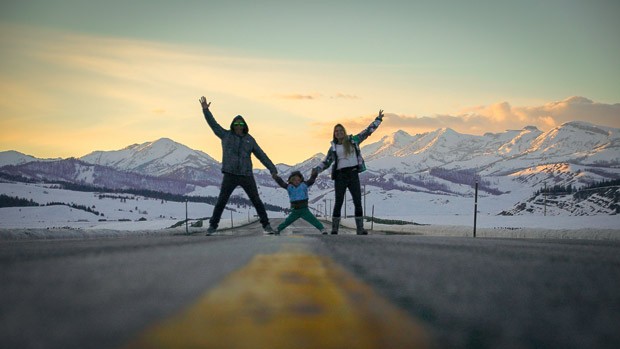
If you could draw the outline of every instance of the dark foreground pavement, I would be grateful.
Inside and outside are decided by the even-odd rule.
[[[438,347],[463,348],[619,348],[620,341],[620,243],[599,241],[482,239],[404,235],[381,235],[357,236],[348,234],[321,236],[303,222],[292,229],[293,235],[266,236],[256,227],[247,227],[228,235],[210,236],[157,236],[104,239],[0,241],[0,348],[116,348],[132,340],[147,327],[172,315],[189,306],[233,272],[245,266],[257,255],[267,255],[291,248],[329,258],[372,288],[380,295],[423,324]]]

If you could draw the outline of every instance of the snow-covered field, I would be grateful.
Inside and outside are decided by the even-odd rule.
[[[163,234],[183,233],[186,229],[185,225],[171,229],[167,229],[187,216],[192,222],[211,215],[213,206],[205,203],[187,203],[169,202],[130,194],[77,192],[52,188],[48,185],[15,183],[0,183],[0,193],[33,200],[38,203],[61,202],[90,208],[98,214],[63,205],[30,207],[10,207],[0,208],[0,239],[108,236]],[[367,188],[366,213],[380,218],[413,222],[420,225],[373,225],[375,230],[432,235],[457,236],[471,236],[473,232],[474,208],[473,198],[394,191],[373,194],[373,188]],[[513,198],[509,196],[481,196],[478,201],[477,236],[482,237],[543,238],[567,238],[620,240],[620,215],[567,216],[558,214],[550,209],[547,215],[539,214],[516,216],[497,216],[498,208],[509,206]],[[224,212],[219,228],[242,225],[254,220],[255,209],[235,206]],[[287,194],[283,189],[261,188],[261,196],[265,202],[285,207],[287,203]],[[311,188],[310,197],[326,197],[312,205],[316,212],[324,213],[333,203],[333,192]],[[281,218],[285,215],[280,212],[268,212],[271,218]],[[347,214],[352,215],[353,204],[348,200]],[[354,227],[353,219],[346,219],[343,224]],[[187,227],[191,231],[199,231],[207,228]],[[233,195],[244,195],[239,188]]]

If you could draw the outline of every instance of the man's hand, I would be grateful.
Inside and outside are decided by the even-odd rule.
[[[314,177],[318,176],[318,172],[316,168],[313,168],[311,172],[311,177]]]
[[[384,117],[383,112],[383,110],[380,110],[378,115],[377,118],[378,119],[382,121],[383,119],[383,115]]]
[[[206,99],[203,95],[199,100],[203,109],[208,109],[211,103],[211,102],[206,103],[208,102],[207,101]]]

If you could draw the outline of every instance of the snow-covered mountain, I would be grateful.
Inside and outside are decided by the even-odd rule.
[[[598,126],[584,122],[570,122],[564,124],[549,131],[536,138],[532,143],[530,148],[525,151],[523,155],[525,159],[529,159],[538,160],[544,162],[567,162],[585,165],[610,166],[616,166],[620,165],[620,129]]]
[[[597,188],[591,188],[579,191],[575,194],[568,192],[556,192],[550,193],[542,192],[538,192],[527,200],[524,200],[511,209],[498,213],[501,215],[546,214],[548,212],[552,215],[563,215],[584,216],[602,214],[614,215],[620,213],[620,204],[618,201],[620,195],[620,191],[617,185],[610,185]]]
[[[571,163],[614,167],[620,165],[620,137],[618,129],[593,125],[585,122],[569,122],[544,133],[532,126],[519,130],[509,130],[503,133],[490,133],[480,136],[460,134],[448,128],[412,136],[403,131],[399,131],[376,142],[361,148],[367,161],[377,160],[375,167],[385,170],[402,168],[409,170],[413,169],[419,171],[441,166],[446,168],[457,169],[467,168],[486,169],[488,174],[496,170],[504,170],[511,167],[523,168],[533,164],[567,162]],[[498,162],[506,162],[498,166]]]
[[[583,122],[569,122],[544,133],[534,127],[527,127],[521,130],[509,130],[503,133],[494,134],[490,133],[480,136],[460,134],[450,129],[442,129],[412,136],[403,131],[399,131],[378,141],[361,148],[370,169],[379,173],[400,173],[405,174],[424,173],[436,168],[458,171],[466,170],[475,172],[482,176],[509,175],[540,166],[564,163],[585,166],[594,166],[602,173],[609,172],[608,178],[614,178],[620,165],[620,135],[618,129],[599,126]],[[587,183],[587,178],[582,179]]]
[[[138,173],[143,175],[178,180],[183,180],[188,182],[206,185],[219,183],[222,177],[220,170],[221,166],[217,161],[207,154],[201,151],[191,149],[184,145],[167,138],[163,138],[152,142],[131,145],[123,149],[114,151],[96,151],[79,158],[84,162],[113,168],[117,170]]]
[[[61,160],[59,159],[39,159],[35,157],[28,155],[22,153],[14,150],[10,150],[8,151],[4,151],[0,152],[0,167],[8,165],[18,165],[34,161],[48,161]]]
[[[19,165],[10,165],[2,167],[0,173],[3,177],[14,180],[23,179],[39,182],[56,183],[61,182],[110,189],[142,189],[177,194],[185,194],[194,190],[194,186],[185,181],[138,174],[134,172],[120,171],[110,167],[90,164],[74,158],[54,161],[33,161]]]
[[[571,186],[577,189],[597,182],[620,179],[620,130],[579,121],[566,123],[544,133],[532,125],[522,129],[481,135],[462,134],[448,128],[413,135],[401,130],[373,142],[372,136],[363,144],[362,151],[369,170],[361,175],[362,184],[377,189],[372,191],[377,201],[385,200],[399,193],[424,193],[432,196],[459,197],[473,197],[474,183],[478,182],[481,195],[504,198],[511,203],[508,207],[497,207],[497,214],[501,211],[522,214],[528,212],[519,209],[535,192],[546,186]],[[93,152],[77,160],[40,163],[36,162],[16,163],[14,159],[24,159],[14,152],[0,152],[0,164],[13,164],[0,168],[0,174],[50,180],[54,178],[103,186],[104,181],[153,190],[167,191],[181,194],[202,192],[207,188],[219,187],[221,181],[220,164],[206,153],[194,150],[165,138],[152,142],[132,145],[121,150]],[[294,169],[306,174],[323,159],[324,155],[319,153],[298,164],[277,164],[280,174],[284,178]],[[319,190],[312,201],[327,200],[333,187],[330,177],[326,172],[319,177],[313,190]],[[257,182],[264,189],[279,193],[278,187],[266,170],[255,170]],[[609,214],[610,206],[590,211]],[[566,211],[570,214],[583,214],[577,209]],[[58,168],[68,172],[61,176]],[[113,177],[127,177],[129,181]]]
[[[112,151],[97,151],[87,154],[79,159],[88,163],[112,167],[119,170],[135,172],[156,176],[167,176],[177,171],[181,168],[219,168],[219,163],[209,155],[201,151],[191,149],[184,145],[167,138],[162,138],[152,142],[147,142],[140,144],[134,144],[120,150]]]

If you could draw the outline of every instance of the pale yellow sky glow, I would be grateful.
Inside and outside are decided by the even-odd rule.
[[[301,62],[228,57],[207,48],[181,46],[53,32],[19,27],[4,27],[1,46],[12,48],[12,52],[6,55],[8,63],[22,69],[9,72],[1,86],[0,104],[2,115],[2,147],[21,151],[40,157],[59,157],[80,156],[94,150],[112,150],[131,144],[168,137],[217,157],[220,153],[219,142],[212,134],[203,119],[197,99],[204,94],[212,103],[212,110],[222,125],[227,126],[234,115],[241,114],[247,118],[253,134],[276,162],[298,161],[324,149],[330,137],[323,129],[316,130],[316,125],[336,123],[348,118],[366,117],[379,110],[379,99],[370,101],[342,92],[335,87],[349,88],[368,94],[375,94],[371,89],[356,87],[346,82],[345,67]],[[304,95],[294,91],[316,91]],[[337,84],[329,79],[342,79]],[[27,68],[20,66],[29,60]]]
[[[369,45],[367,55],[386,59],[334,60],[262,54],[249,46],[225,47],[216,43],[164,40],[78,31],[0,20],[0,151],[15,150],[41,158],[79,157],[96,150],[112,150],[165,137],[203,151],[220,160],[221,154],[220,144],[203,119],[198,99],[202,94],[212,103],[211,110],[222,126],[227,127],[234,116],[240,114],[246,118],[252,135],[275,163],[295,164],[327,149],[333,126],[342,122],[350,133],[358,132],[370,122],[380,109],[385,109],[386,116],[383,124],[368,143],[399,130],[414,134],[447,127],[463,133],[480,134],[521,128],[531,125],[547,130],[564,122],[582,120],[605,126],[620,127],[620,105],[614,98],[620,91],[612,91],[600,99],[599,95],[590,95],[577,84],[572,88],[562,88],[549,92],[534,84],[529,87],[515,76],[495,75],[496,71],[480,71],[480,67],[455,58],[452,65],[442,62],[435,64],[421,59],[433,51],[418,51],[409,62],[397,59],[403,53],[392,49],[377,53],[377,46]],[[411,38],[421,45],[429,43],[430,38]],[[472,43],[479,55],[492,54]],[[351,47],[361,41],[360,37],[350,36]],[[452,54],[459,55],[456,45]],[[540,68],[533,64],[527,70]],[[515,80],[514,86],[505,81]]]

